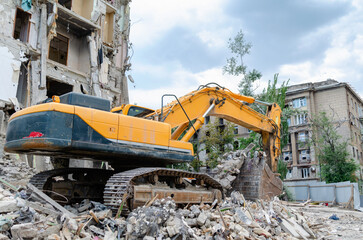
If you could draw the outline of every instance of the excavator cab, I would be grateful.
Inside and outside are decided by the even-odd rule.
[[[155,112],[155,110],[144,107],[139,106],[130,104],[124,104],[119,107],[116,107],[112,109],[111,110],[112,113],[117,113],[130,116],[141,118],[143,118],[148,115],[154,112]]]

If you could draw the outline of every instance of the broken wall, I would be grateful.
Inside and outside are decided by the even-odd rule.
[[[66,92],[68,88],[75,92],[99,96],[110,100],[113,106],[128,102],[127,80],[124,73],[129,69],[130,65],[127,58],[129,27],[129,12],[128,1],[121,0],[109,1],[93,0],[73,1],[73,6],[61,6],[50,0],[38,1],[32,1],[32,8],[28,11],[22,11],[20,0],[2,0],[0,4],[0,63],[0,70],[3,75],[2,86],[0,90],[0,128],[0,140],[4,142],[8,118],[15,110],[36,104],[48,98],[52,92],[51,86],[63,86]],[[68,41],[67,65],[53,61],[49,59],[49,48],[52,37],[58,34],[66,36]],[[44,157],[34,157],[32,163],[40,170],[46,169]],[[107,22],[108,41],[103,43],[104,23]],[[17,35],[21,35],[22,39],[15,39],[14,29],[17,29]],[[26,16],[19,22],[15,23],[21,16]],[[1,107],[6,104],[6,111]],[[109,13],[113,13],[114,17],[110,17]],[[17,18],[17,12],[21,11]],[[23,23],[27,25],[18,25]]]

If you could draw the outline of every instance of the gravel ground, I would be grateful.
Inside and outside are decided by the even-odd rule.
[[[318,234],[318,239],[335,240],[350,239],[348,240],[363,239],[363,212],[345,209],[338,207],[314,206],[309,206],[305,207],[289,207],[294,209],[304,215],[309,222],[312,229],[314,229]],[[340,220],[333,220],[328,218],[335,214]]]

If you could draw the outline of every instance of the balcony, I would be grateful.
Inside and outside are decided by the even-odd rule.
[[[90,34],[91,32],[96,30],[100,30],[100,27],[84,17],[65,7],[57,3],[58,12],[58,16],[57,23],[67,27],[74,34],[80,37],[83,36]]]

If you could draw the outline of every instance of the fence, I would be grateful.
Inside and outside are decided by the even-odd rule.
[[[284,182],[284,184],[289,190],[293,196],[296,201],[306,201],[310,198],[313,202],[324,203],[336,203],[346,205],[351,208],[358,209],[360,208],[360,197],[357,183],[345,182],[336,183],[332,183],[328,184],[324,182],[307,182]]]

